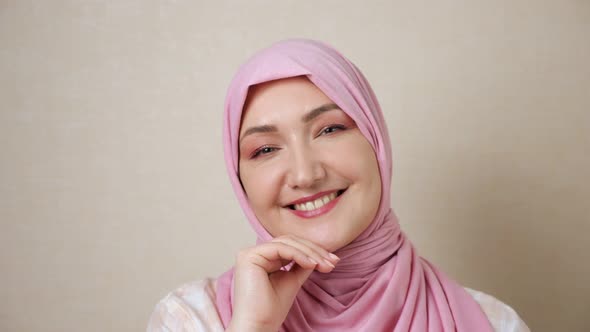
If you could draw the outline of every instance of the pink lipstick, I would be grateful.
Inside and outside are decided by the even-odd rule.
[[[332,190],[318,193],[292,202],[287,206],[292,213],[302,218],[311,218],[323,215],[331,211],[338,202],[342,194],[346,190]]]

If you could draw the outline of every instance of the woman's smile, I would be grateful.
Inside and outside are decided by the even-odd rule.
[[[339,201],[341,196],[345,192],[346,188],[341,190],[324,191],[311,196],[304,197],[288,204],[286,208],[290,209],[292,213],[302,218],[314,218],[326,214],[334,208]]]

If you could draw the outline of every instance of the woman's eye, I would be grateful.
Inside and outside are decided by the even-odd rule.
[[[253,159],[261,155],[269,154],[270,153],[276,150],[277,150],[277,148],[266,146],[260,148],[255,151],[254,152],[251,157]]]
[[[327,127],[326,127],[321,131],[320,135],[323,135],[330,134],[337,131],[344,130],[346,129],[346,127],[342,125],[332,125]]]

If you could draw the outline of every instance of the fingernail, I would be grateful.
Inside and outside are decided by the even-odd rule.
[[[323,260],[327,263],[326,264],[333,268],[335,268],[335,265],[326,259]]]
[[[313,259],[309,257],[308,256],[308,260],[313,263],[313,264],[318,265],[319,263]]]
[[[339,261],[340,259],[339,257],[332,253],[329,253],[329,257],[333,260]]]

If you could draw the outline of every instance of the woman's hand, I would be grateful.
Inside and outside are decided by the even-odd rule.
[[[234,296],[233,315],[227,331],[269,331],[276,332],[286,317],[300,288],[314,270],[327,273],[333,270],[339,258],[313,243],[294,236],[284,236],[273,239],[272,241],[242,250],[238,253],[234,277]],[[284,271],[280,268],[292,262],[295,263],[290,271]]]

